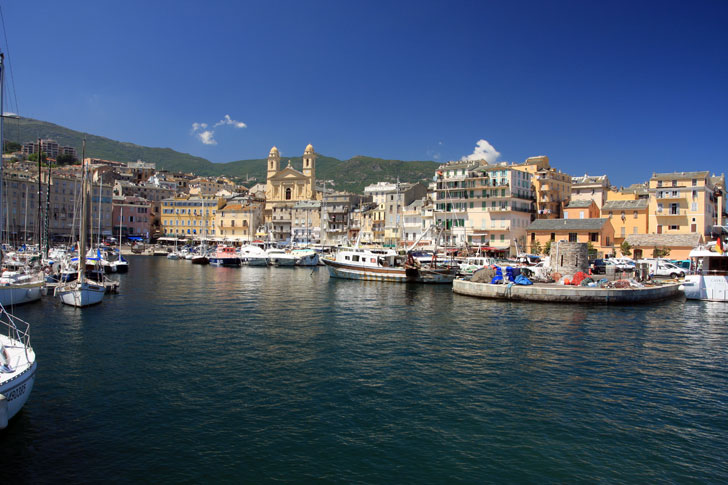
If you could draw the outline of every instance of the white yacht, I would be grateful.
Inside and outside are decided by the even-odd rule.
[[[34,351],[30,345],[29,336],[29,324],[8,313],[4,307],[0,306],[0,319],[3,331],[0,335],[0,429],[7,427],[9,419],[17,414],[29,398],[34,383],[37,364]]]
[[[265,250],[260,247],[256,245],[247,245],[240,248],[240,256],[243,261],[250,266],[267,266],[269,262],[267,255]]]
[[[690,272],[685,278],[681,286],[687,299],[728,302],[728,253],[725,249],[719,250],[716,243],[709,243],[708,245],[700,246],[694,249],[689,253],[690,265]],[[723,249],[727,245],[723,244]]]

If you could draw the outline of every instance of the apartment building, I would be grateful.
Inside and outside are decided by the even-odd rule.
[[[228,201],[226,205],[218,210],[215,216],[215,236],[224,240],[238,242],[249,242],[255,239],[257,229],[263,222],[264,202],[253,201],[243,198],[235,198]]]
[[[564,217],[564,209],[571,197],[572,177],[550,166],[548,156],[538,156],[530,157],[520,164],[513,164],[515,169],[526,171],[532,175],[532,181],[535,194],[535,209],[537,218],[555,219]]]
[[[141,237],[147,239],[153,234],[152,225],[153,220],[150,202],[143,198],[134,196],[113,196],[112,218],[113,224],[113,235],[118,237],[120,236],[122,240],[131,236]]]
[[[648,232],[654,234],[680,234],[699,233],[705,238],[711,238],[714,231],[714,226],[721,224],[725,210],[725,176],[711,176],[708,171],[654,173],[649,182],[649,188],[650,200],[648,212]]]
[[[529,172],[504,163],[492,165],[475,162],[451,162],[439,167],[437,174],[436,195],[436,221],[438,225],[449,230],[446,239],[447,244],[455,246],[466,244],[484,246],[490,250],[514,254],[524,247],[526,240],[526,229],[532,220],[535,210],[535,199],[532,180],[533,175]]]
[[[402,215],[404,207],[419,199],[426,197],[427,193],[427,187],[420,183],[399,183],[379,182],[365,187],[365,194],[372,197],[372,202],[377,204],[378,210],[374,213],[380,218],[373,221],[373,232],[374,242],[380,242],[388,246],[396,246],[403,236]]]

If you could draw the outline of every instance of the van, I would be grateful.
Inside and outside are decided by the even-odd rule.
[[[656,277],[683,278],[686,274],[685,270],[666,260],[662,259],[651,259],[644,259],[637,262],[648,264],[649,268],[649,272],[651,276]]]

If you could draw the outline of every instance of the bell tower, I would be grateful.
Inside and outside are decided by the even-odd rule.
[[[278,149],[275,146],[271,148],[268,158],[267,175],[268,180],[277,173],[280,169],[280,157]]]
[[[311,194],[313,194],[315,178],[315,163],[317,156],[312,145],[313,144],[308,144],[305,150],[304,154],[302,158],[303,162],[303,174],[310,180],[306,183],[310,184]]]

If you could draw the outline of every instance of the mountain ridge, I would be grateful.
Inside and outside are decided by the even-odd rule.
[[[87,141],[86,150],[87,155],[96,158],[127,162],[141,160],[155,163],[158,170],[179,171],[205,176],[227,176],[239,179],[255,178],[257,182],[265,182],[267,167],[266,158],[237,160],[229,162],[215,163],[206,159],[165,147],[149,147],[73,130],[51,122],[22,117],[6,123],[6,140],[26,143],[39,137],[56,141],[61,145],[75,147],[80,155],[82,141],[85,135]],[[430,180],[440,163],[432,161],[407,161],[386,159],[357,155],[346,160],[319,154],[316,164],[316,179],[332,181],[335,189],[361,193],[365,186],[381,181],[396,182],[417,182]],[[299,157],[284,157],[282,164],[290,160],[294,168],[300,169],[302,162]]]

